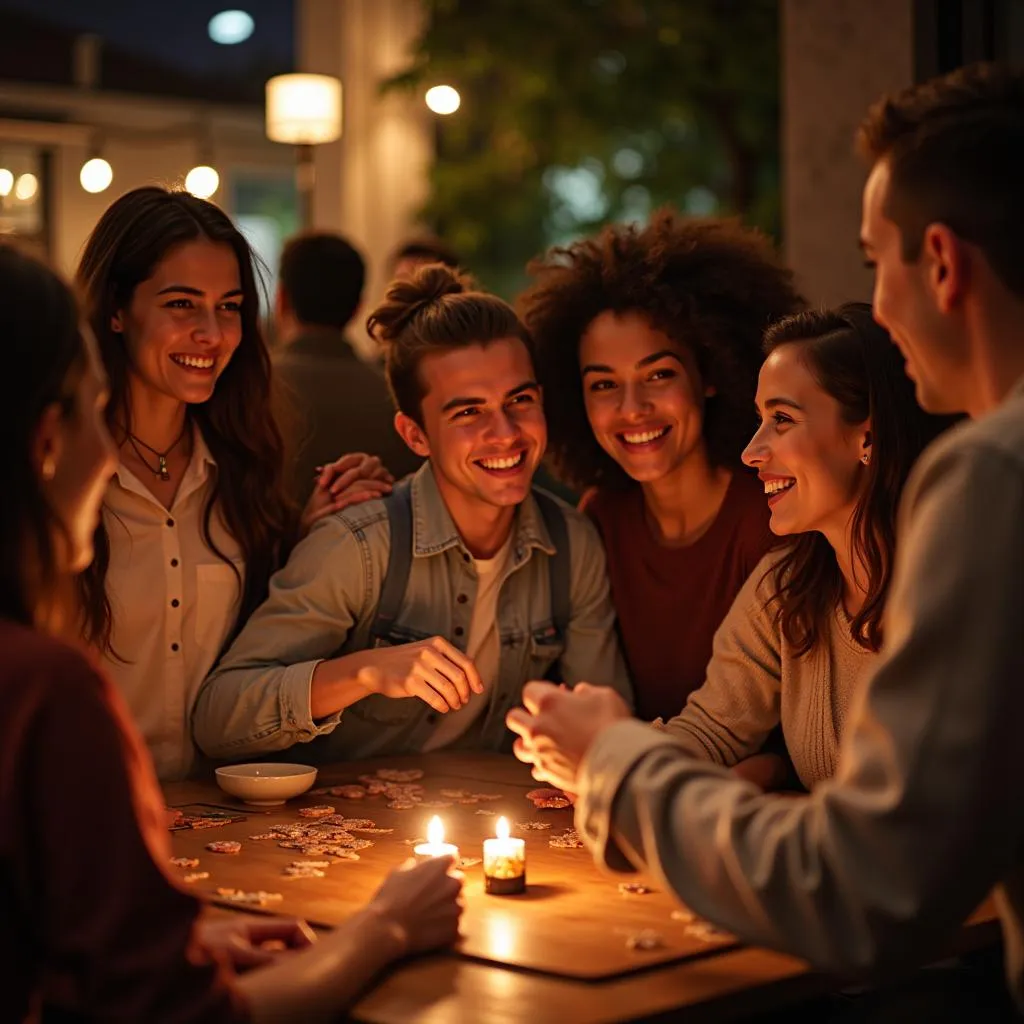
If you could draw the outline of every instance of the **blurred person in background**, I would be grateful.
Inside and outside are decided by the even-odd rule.
[[[406,446],[393,426],[394,408],[381,369],[361,359],[346,333],[360,309],[365,281],[365,265],[361,254],[344,238],[335,234],[321,232],[298,235],[285,244],[280,263],[276,309],[277,331],[282,344],[273,354],[274,367],[286,385],[298,413],[300,442],[290,478],[295,500],[305,502],[319,472],[340,451],[363,451],[378,457],[396,479],[415,471],[422,462]],[[365,497],[377,497],[382,491],[370,487]]]
[[[391,254],[388,264],[389,276],[391,280],[411,280],[419,269],[427,264],[438,263],[456,271],[461,265],[460,257],[444,242],[435,236],[422,235],[412,237],[402,242]]]

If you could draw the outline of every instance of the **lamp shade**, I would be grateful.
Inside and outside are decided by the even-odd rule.
[[[342,135],[342,93],[341,82],[333,76],[297,73],[272,77],[266,84],[266,135],[272,141],[295,145],[313,145],[334,141]]]

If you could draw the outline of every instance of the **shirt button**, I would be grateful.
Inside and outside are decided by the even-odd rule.
[[[174,609],[175,608],[179,607],[180,603],[179,599],[176,598],[171,600],[171,605]]]
[[[177,652],[179,649],[179,645],[176,641],[171,644],[171,648],[172,652]]]
[[[468,596],[464,593],[458,595],[456,600],[460,604],[465,604],[468,600]]]
[[[168,518],[166,521],[166,526],[172,529],[175,525],[175,522],[173,518]]]
[[[464,630],[462,626],[456,626],[453,631],[455,636],[460,637],[464,634]]]
[[[171,567],[178,567],[180,561],[176,558],[171,558],[170,563]]]

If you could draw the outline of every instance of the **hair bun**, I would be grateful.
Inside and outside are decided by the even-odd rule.
[[[400,280],[392,282],[387,291],[383,302],[367,319],[368,332],[382,342],[392,341],[412,326],[447,296],[467,293],[474,289],[471,277],[441,263],[434,263],[420,268],[411,280]]]

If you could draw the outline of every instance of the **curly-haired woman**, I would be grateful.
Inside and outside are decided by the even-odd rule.
[[[644,227],[612,226],[593,239],[551,252],[531,265],[534,282],[521,298],[523,314],[537,347],[537,371],[545,389],[550,451],[559,474],[585,493],[583,505],[598,524],[607,551],[612,590],[641,718],[670,717],[704,680],[714,634],[747,577],[773,543],[762,484],[741,465],[741,454],[756,424],[754,400],[764,330],[774,321],[803,307],[791,277],[762,236],[731,221],[684,219],[663,209]]]

